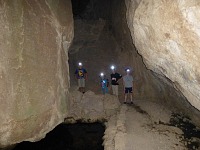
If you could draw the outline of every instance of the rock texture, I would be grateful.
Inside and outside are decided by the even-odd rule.
[[[120,0],[114,0],[116,1],[112,1],[112,15],[111,19],[112,31],[113,35],[116,40],[119,47],[117,54],[117,55],[119,59],[119,64],[125,68],[126,66],[131,67],[135,81],[134,82],[134,99],[137,100],[145,99],[162,101],[168,97],[169,97],[169,94],[164,94],[169,92],[168,91],[169,87],[161,81],[159,79],[153,72],[147,69],[142,60],[142,56],[138,54],[134,44],[133,43],[130,31],[127,24],[126,13],[127,9],[126,8],[125,2]],[[129,9],[136,9],[137,5],[136,1],[133,1],[134,5],[130,5],[133,6]],[[124,68],[123,71],[124,73]]]
[[[200,91],[199,81],[200,71],[199,67],[200,63],[199,59],[200,55],[199,51],[200,49],[199,41],[200,37],[199,30],[199,24],[200,20],[199,13],[199,8],[200,6],[197,0],[193,1],[177,1],[179,0],[171,1],[165,1],[147,0],[135,1],[127,0],[126,2],[128,10],[127,13],[127,19],[128,23],[134,43],[138,51],[142,56],[145,63],[147,67],[157,73],[170,79],[173,83],[176,89],[183,93],[183,94],[193,106],[200,110],[200,96],[199,89]]]
[[[80,121],[85,122],[91,122],[108,120],[111,116],[116,114],[118,111],[120,107],[120,103],[118,99],[114,96],[108,94],[104,95],[101,94],[97,95],[93,92],[92,91],[88,91],[84,94],[83,94],[78,91],[73,91],[75,92],[70,92],[70,100],[68,103],[68,113],[67,117],[65,121],[68,122],[73,123],[80,120]]]
[[[186,118],[181,122],[172,123],[175,118],[176,122],[178,118],[171,117],[173,112],[164,105],[156,103],[149,101],[135,101],[133,105],[128,104],[124,105],[125,104],[121,105],[116,97],[108,94],[104,95],[95,95],[93,91],[88,91],[84,94],[76,91],[70,93],[70,99],[68,104],[69,108],[68,107],[69,112],[67,117],[65,121],[67,123],[75,123],[78,121],[86,122],[89,123],[99,121],[104,121],[106,128],[103,139],[105,140],[103,144],[105,150],[130,150],[134,149],[141,150],[141,149],[148,150],[148,149],[153,150],[157,149],[161,150],[170,149],[180,149],[186,150],[188,146],[193,147],[193,149],[198,148],[198,143],[199,138],[187,127],[185,125],[186,121],[188,124],[188,118]],[[188,130],[190,130],[190,137],[186,137],[188,135],[183,133]],[[195,143],[190,140],[194,138],[196,141]],[[198,128],[195,128],[196,133],[198,133]],[[183,125],[185,130],[182,129]]]
[[[0,42],[0,97],[0,147],[20,142],[25,140],[34,141],[38,140],[45,136],[45,134],[54,128],[58,124],[63,121],[66,114],[66,99],[68,94],[69,80],[68,74],[69,74],[67,61],[68,57],[68,48],[73,37],[73,20],[70,0],[61,0],[53,1],[49,0],[41,1],[28,1],[24,0],[10,1],[0,0]]]

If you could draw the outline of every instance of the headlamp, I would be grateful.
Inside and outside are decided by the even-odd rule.
[[[115,68],[115,66],[112,65],[111,68],[113,71]]]
[[[100,73],[100,76],[103,77],[104,75],[104,73]]]
[[[80,62],[77,64],[80,66],[82,66],[82,63]]]

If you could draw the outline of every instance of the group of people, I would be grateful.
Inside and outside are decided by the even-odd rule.
[[[129,95],[130,98],[130,103],[133,104],[133,80],[134,82],[133,77],[130,73],[131,73],[130,67],[125,69],[126,75],[122,76],[122,75],[116,72],[116,70],[115,66],[111,66],[112,73],[110,74],[111,84],[113,95],[116,95],[118,98],[118,90],[119,82],[122,78],[123,82],[124,90],[125,97],[124,98],[124,104],[127,104],[127,99]],[[80,63],[79,62],[78,67],[75,71],[75,76],[78,81],[78,85],[79,89],[80,92],[85,93],[85,80],[87,80],[87,72],[85,68],[84,69],[82,63]],[[100,73],[100,84],[102,91],[103,95],[104,94],[108,93],[109,81],[109,79],[107,79],[104,73]]]

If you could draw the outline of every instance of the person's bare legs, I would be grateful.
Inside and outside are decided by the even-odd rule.
[[[82,87],[79,87],[79,91],[82,92]]]
[[[78,79],[79,91],[83,93],[85,93],[85,79]]]
[[[132,93],[128,93],[130,94],[131,104],[133,103],[133,97]]]
[[[85,87],[79,87],[79,91],[83,93],[85,93]]]
[[[124,100],[124,104],[128,103],[127,102],[127,93],[124,93],[125,96]]]
[[[118,91],[118,85],[116,85],[115,88],[116,97],[118,98],[118,94],[119,96]]]
[[[85,87],[82,87],[82,93],[85,93]]]

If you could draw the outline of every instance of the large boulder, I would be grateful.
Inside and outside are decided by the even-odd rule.
[[[119,110],[121,105],[117,97],[109,94],[101,95],[103,94],[98,94],[98,95],[91,91],[88,91],[84,94],[78,91],[72,91],[74,92],[70,92],[70,97],[68,103],[68,114],[65,121],[70,123],[74,123],[78,121],[87,122],[92,122],[109,120],[111,116],[112,116],[118,113]]]
[[[68,57],[68,47],[69,47],[73,37],[73,20],[70,0],[59,0],[53,1],[49,0],[41,1],[30,1],[20,0],[12,1],[2,0],[0,3],[0,57],[0,111],[0,147],[2,147],[23,141],[35,141],[40,139],[45,136],[45,134],[54,128],[58,124],[63,121],[67,113],[66,105],[66,100],[68,96],[69,78],[68,65],[67,61]]]
[[[183,93],[183,94],[193,106],[200,110],[200,69],[200,43],[199,45],[200,37],[199,27],[200,21],[200,14],[199,16],[200,6],[198,0],[190,1],[184,0],[180,1],[176,0],[172,1],[141,0],[136,1],[130,0],[126,0],[127,8],[127,19],[130,30],[132,35],[133,41],[138,51],[142,56],[145,63],[147,67],[157,73],[170,79],[173,83],[176,89]]]

